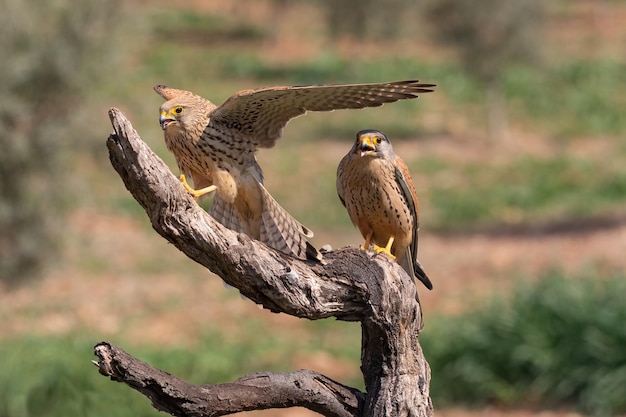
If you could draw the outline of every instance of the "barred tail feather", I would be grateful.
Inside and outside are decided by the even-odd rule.
[[[224,226],[238,233],[247,233],[233,205],[228,203],[224,200],[216,193],[213,200],[210,211],[210,215],[216,220]]]
[[[308,242],[307,238],[313,237],[313,232],[295,219],[283,208],[276,201],[263,186],[259,183],[262,195],[263,203],[263,209],[261,220],[260,240],[269,246],[284,253],[293,255],[301,259],[306,259],[321,260],[322,256],[317,249]]]

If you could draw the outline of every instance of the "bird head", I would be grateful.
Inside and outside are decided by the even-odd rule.
[[[160,107],[160,116],[159,121],[161,128],[165,131],[171,126],[175,126],[183,130],[191,128],[195,125],[199,124],[203,124],[202,129],[208,122],[208,114],[215,106],[207,100],[188,91],[176,89],[161,85],[157,85],[153,89],[167,101]]]
[[[180,124],[181,120],[184,116],[186,108],[186,106],[179,104],[175,102],[166,102],[160,109],[160,115],[159,122],[162,129],[165,131],[170,124]]]
[[[385,157],[391,155],[392,153],[391,143],[384,133],[371,129],[363,130],[357,133],[355,144],[353,148],[353,152],[360,155],[362,157],[370,156],[377,157]]]

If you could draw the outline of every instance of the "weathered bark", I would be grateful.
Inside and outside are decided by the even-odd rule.
[[[179,379],[150,368],[152,373],[165,381],[163,387],[168,387],[170,382],[184,388],[172,399],[170,389],[139,389],[140,384],[129,376],[138,369],[145,370],[147,365],[136,360],[130,361],[124,371],[111,374],[109,370],[120,369],[117,362],[108,367],[102,357],[99,363],[102,372],[130,385],[149,396],[155,405],[182,402],[188,392],[190,397],[206,404],[194,414],[180,408],[166,409],[174,415],[221,415],[246,410],[301,405],[328,416],[350,415],[355,416],[431,416],[433,412],[428,392],[430,372],[418,342],[421,311],[415,296],[416,286],[404,271],[387,257],[351,248],[346,248],[326,253],[324,264],[313,261],[302,261],[282,254],[242,234],[237,234],[218,223],[197,204],[163,162],[150,150],[120,111],[112,108],[110,115],[115,132],[107,141],[112,164],[133,196],[146,211],[155,230],[192,259],[208,268],[251,300],[274,312],[280,312],[303,318],[317,319],[335,316],[338,320],[362,322],[362,368],[367,393],[345,387],[322,376],[306,371],[290,374],[259,374],[246,377],[231,384],[222,384],[210,387],[185,385]],[[233,399],[231,406],[211,403],[207,396],[197,397],[196,389],[217,390],[224,388]],[[315,402],[307,404],[303,396],[288,389],[289,381],[307,381],[312,390],[307,397]],[[255,397],[263,389],[289,393],[283,400]],[[104,343],[97,346],[101,353],[108,349],[118,354],[123,351]],[[246,390],[238,390],[245,380]]]
[[[191,417],[210,416],[215,417],[242,411],[301,406],[334,417],[349,417],[357,415],[362,405],[364,395],[357,390],[347,387],[313,371],[303,370],[287,373],[256,373],[239,379],[231,383],[211,385],[192,385],[135,358],[118,347],[102,341],[95,348],[100,373],[117,381],[122,381],[151,399],[153,406],[157,409],[174,415]]]

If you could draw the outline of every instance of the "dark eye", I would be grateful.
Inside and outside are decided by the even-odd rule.
[[[183,108],[181,107],[176,107],[174,110],[175,113],[177,114],[181,114],[183,112]]]
[[[380,137],[376,137],[375,140],[376,145],[380,145],[382,141],[382,138]]]

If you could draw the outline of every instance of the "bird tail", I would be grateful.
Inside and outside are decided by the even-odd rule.
[[[425,272],[421,264],[417,258],[414,261],[413,265],[416,277],[427,287],[427,289],[431,290],[433,289],[433,285],[429,278]]]
[[[216,193],[213,200],[210,211],[210,215],[220,223],[226,227],[238,233],[246,233],[245,227],[236,211],[234,206],[223,199]]]
[[[260,182],[259,184],[263,202],[263,208],[261,220],[260,240],[269,246],[281,252],[295,256],[301,259],[321,260],[322,256],[320,252],[306,240],[314,236],[313,232],[293,218],[270,194]]]
[[[408,247],[405,255],[400,263],[402,268],[414,279],[418,279],[425,285],[427,289],[432,290],[433,286],[429,278],[425,272],[421,264],[417,258],[413,259],[410,249]]]
[[[278,204],[260,182],[259,184],[263,203],[263,207],[260,224],[260,231],[259,240],[276,250],[302,259],[321,260],[322,256],[320,252],[308,242],[307,238],[313,237],[313,232],[293,218],[284,208]],[[229,203],[216,194],[213,200],[210,211],[211,216],[227,228],[239,233],[247,233],[246,226],[240,217],[234,205]]]
[[[426,289],[432,290],[433,286],[432,283],[426,274],[418,259],[413,260],[410,248],[407,248],[406,254],[401,261],[400,265],[409,275],[413,280],[418,279],[428,288]],[[418,303],[420,303],[420,308],[422,316],[420,318],[420,331],[423,330],[424,325],[423,318],[423,312],[421,304],[419,297],[419,292],[416,287],[416,294],[415,296]]]

